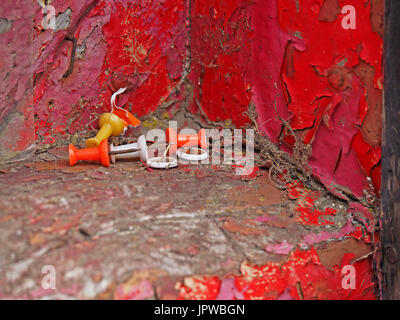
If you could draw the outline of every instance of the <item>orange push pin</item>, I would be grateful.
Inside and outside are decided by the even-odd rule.
[[[101,142],[99,146],[85,149],[78,150],[75,146],[71,145],[69,147],[69,162],[71,166],[75,165],[79,160],[92,161],[96,161],[101,163],[102,165],[107,167],[110,166],[109,147],[107,139],[106,139]]]
[[[171,128],[166,128],[166,137],[167,141],[170,145],[170,154],[175,154],[178,148],[185,146],[194,146],[199,147],[202,149],[207,149],[207,143],[205,129],[200,130],[197,135],[183,134],[177,134],[175,130]]]
[[[116,115],[112,113],[105,113],[100,117],[99,121],[99,125],[100,129],[97,134],[95,138],[88,139],[86,142],[86,147],[91,148],[99,146],[101,142],[111,136],[117,136],[123,133],[125,126],[124,121],[122,120]]]
[[[119,117],[124,123],[125,127],[131,125],[132,127],[136,127],[141,124],[141,121],[128,111],[124,109],[117,106],[116,103],[116,99],[118,95],[123,93],[128,89],[126,88],[121,88],[113,94],[111,98],[112,113],[113,113]]]
[[[78,150],[75,146],[71,145],[69,147],[69,161],[71,166],[75,165],[79,160],[92,161],[96,161],[107,167],[110,166],[110,156],[112,159],[114,155],[130,154],[135,153],[142,154],[143,150],[135,148],[131,148],[127,149],[127,148],[115,150],[110,150],[107,139],[106,139],[101,142],[99,146],[91,148],[82,149]],[[145,150],[147,156],[147,146]],[[115,163],[114,158],[113,163]]]

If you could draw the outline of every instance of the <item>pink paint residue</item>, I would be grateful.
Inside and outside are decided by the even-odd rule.
[[[355,231],[355,229],[353,225],[351,220],[350,220],[346,222],[346,223],[341,229],[340,231],[336,232],[330,232],[324,231],[318,234],[314,234],[312,233],[305,236],[301,245],[302,246],[310,246],[316,243],[319,243],[323,241],[335,239],[340,239],[346,236],[350,236],[351,232]]]
[[[276,254],[285,255],[289,254],[290,252],[294,247],[294,245],[289,243],[285,240],[283,242],[276,244],[266,246],[265,249],[267,252]]]
[[[154,294],[152,286],[149,280],[143,280],[140,284],[136,285],[124,284],[118,287],[113,297],[117,300],[140,300],[147,299],[151,298]]]
[[[220,290],[217,297],[216,296],[216,300],[243,300],[244,298],[243,293],[237,290],[235,286],[235,282],[234,278],[226,278],[221,281],[221,283]]]

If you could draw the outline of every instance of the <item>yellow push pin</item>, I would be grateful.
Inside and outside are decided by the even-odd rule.
[[[99,146],[101,142],[111,136],[118,136],[124,132],[125,126],[124,121],[122,120],[116,115],[112,113],[105,113],[100,117],[99,121],[99,125],[100,129],[97,134],[95,138],[88,139],[86,142],[86,147],[91,148]]]

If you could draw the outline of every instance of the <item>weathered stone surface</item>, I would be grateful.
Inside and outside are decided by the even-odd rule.
[[[264,170],[257,180],[249,182],[239,180],[230,166],[184,166],[166,171],[147,171],[140,163],[120,162],[108,168],[84,163],[70,167],[65,159],[66,149],[40,154],[30,161],[1,167],[0,173],[0,244],[0,298],[27,298],[172,298],[181,294],[178,284],[186,277],[197,275],[211,275],[221,277],[231,274],[239,275],[241,266],[245,261],[252,265],[264,265],[270,263],[284,263],[295,249],[319,248],[322,263],[328,268],[337,263],[347,251],[363,255],[370,242],[354,231],[365,228],[348,215],[346,204],[331,197],[323,190],[291,192],[292,201],[285,196],[286,191],[273,190],[267,179],[268,174]],[[320,211],[327,207],[336,209],[336,214],[313,224],[303,222],[299,209],[307,207],[310,195],[316,200],[309,204]],[[57,280],[57,290],[42,290],[42,267],[46,265],[55,266]],[[351,242],[351,246],[343,244],[344,250],[332,250],[331,243],[354,238],[361,240]]]

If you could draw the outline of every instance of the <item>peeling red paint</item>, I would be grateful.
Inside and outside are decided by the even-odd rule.
[[[371,3],[365,4],[361,1],[354,1],[350,4],[355,5],[357,17],[357,26],[355,30],[344,30],[341,25],[343,16],[339,9],[349,2],[339,1],[339,6],[329,6],[327,1],[303,1],[297,5],[295,1],[283,0],[278,2],[280,27],[287,32],[305,43],[305,51],[292,50],[291,55],[287,55],[285,65],[292,68],[285,68],[282,75],[288,94],[287,98],[289,111],[293,115],[290,122],[294,130],[306,130],[305,143],[312,143],[313,155],[310,161],[314,173],[326,184],[335,183],[349,188],[356,196],[361,197],[363,189],[369,189],[365,179],[372,174],[371,169],[367,164],[373,162],[375,166],[379,160],[379,154],[371,151],[356,127],[362,124],[369,108],[364,83],[350,71],[364,61],[375,69],[374,87],[381,90],[382,74],[382,39],[373,29],[371,21]],[[374,182],[375,190],[379,190],[379,183],[375,175]],[[360,170],[359,159],[365,172]]]
[[[185,55],[185,42],[186,38],[184,25],[186,11],[184,2],[180,0],[150,1],[145,7],[137,3],[115,4],[116,8],[111,15],[109,23],[103,27],[103,33],[108,44],[108,48],[101,74],[99,78],[101,89],[101,98],[104,105],[108,108],[111,95],[117,88],[109,85],[109,80],[116,82],[111,78],[142,74],[144,79],[134,86],[133,90],[121,95],[121,106],[126,105],[128,109],[139,117],[154,111],[165,101],[182,74]],[[125,85],[123,81],[119,81],[119,86]]]
[[[282,123],[279,118],[285,120],[289,120],[290,116],[285,99],[283,84],[281,80],[281,73],[284,66],[284,58],[286,47],[288,43],[299,50],[304,50],[304,46],[302,42],[283,30],[279,24],[278,15],[278,1],[269,1],[267,5],[262,1],[254,1],[249,10],[249,15],[253,32],[251,35],[251,46],[252,54],[250,62],[247,66],[248,70],[248,77],[252,86],[253,102],[255,103],[257,112],[259,116],[260,128],[264,130],[273,142],[277,142],[282,128]]]
[[[191,111],[195,113],[200,110],[210,121],[228,121],[239,127],[249,123],[249,119],[244,113],[248,108],[251,98],[251,87],[245,77],[242,60],[244,56],[250,54],[250,49],[248,41],[249,28],[245,9],[246,1],[234,0],[225,0],[219,1],[208,0],[204,1],[194,1],[191,14],[191,44],[192,70],[189,77],[194,85],[194,95]]]
[[[319,197],[318,196],[317,192],[313,192],[309,190],[306,190],[303,185],[299,180],[296,180],[286,185],[286,189],[288,194],[289,199],[293,199],[292,200],[296,199],[309,195],[313,195],[317,197]]]
[[[340,12],[343,2],[309,1],[298,3],[291,1],[271,1],[267,5],[260,1],[249,3],[245,1],[221,1],[195,2],[192,15],[192,59],[193,71],[191,75],[195,88],[193,113],[201,109],[212,122],[233,119],[235,125],[245,124],[233,117],[242,114],[241,103],[230,101],[232,117],[226,114],[224,104],[228,96],[236,96],[230,91],[246,93],[246,85],[232,81],[231,71],[227,82],[225,66],[236,71],[232,74],[241,74],[251,91],[251,101],[255,103],[259,118],[259,125],[274,142],[282,141],[293,147],[294,139],[284,130],[281,136],[282,124],[279,118],[289,121],[299,138],[314,148],[310,163],[314,175],[335,193],[336,186],[342,186],[347,191],[361,198],[364,190],[372,192],[366,177],[371,176],[375,190],[379,190],[379,151],[369,146],[357,126],[365,126],[364,121],[373,103],[377,103],[381,88],[382,70],[381,66],[382,48],[382,39],[373,29],[371,19],[371,5],[363,5],[360,1],[355,3],[358,26],[356,30],[344,30],[341,25],[344,15]],[[375,91],[371,95],[372,90],[368,85],[370,75],[361,76],[360,72],[351,72],[364,63],[374,68],[373,81]],[[221,55],[230,51],[230,60],[221,65]],[[240,52],[232,50],[240,47]],[[284,144],[283,149],[290,151]],[[220,88],[218,82],[224,83]],[[366,163],[373,163],[372,167]]]
[[[298,218],[302,223],[309,225],[325,225],[334,224],[334,222],[328,220],[323,216],[333,216],[336,214],[337,210],[331,208],[327,208],[323,211],[318,210],[313,206],[309,207],[309,206],[306,207],[300,206],[296,209],[300,214]]]
[[[3,60],[0,65],[3,78],[10,69],[11,73],[1,89],[0,123],[8,122],[5,130],[7,141],[0,141],[0,148],[15,153],[28,149],[36,140],[40,144],[51,144],[68,136],[86,132],[101,113],[110,109],[110,96],[118,87],[127,86],[129,90],[120,97],[119,104],[140,117],[150,114],[170,100],[170,94],[187,73],[188,91],[179,95],[179,99],[189,99],[189,110],[208,122],[219,122],[215,126],[232,125],[240,128],[251,122],[245,113],[252,102],[259,116],[259,125],[273,142],[290,152],[296,139],[282,126],[282,119],[288,121],[295,131],[296,138],[312,146],[312,155],[309,161],[313,174],[335,194],[339,187],[361,199],[365,190],[372,192],[369,177],[376,193],[380,187],[380,126],[382,85],[382,39],[377,30],[371,2],[353,0],[357,15],[357,30],[342,30],[340,8],[349,1],[306,0],[302,1],[284,0],[269,1],[221,0],[192,1],[189,9],[185,0],[136,1],[52,1],[58,12],[72,11],[70,26],[65,30],[44,30],[41,24],[43,16],[39,5],[31,12],[7,0],[2,6],[12,24],[12,32],[0,35]],[[286,262],[256,266],[242,263],[241,275],[190,277],[180,287],[182,299],[214,299],[218,298],[273,299],[285,297],[296,299],[374,299],[372,269],[368,258],[353,263],[357,271],[357,289],[352,291],[341,289],[341,266],[352,263],[353,254],[343,255],[341,264],[330,270],[322,264],[315,249],[299,250],[285,240],[263,246],[268,253],[286,255],[291,253]],[[322,242],[352,238],[369,243],[377,242],[378,238],[374,232],[376,222],[369,209],[351,202],[347,213],[353,217],[339,231],[310,233],[305,236],[301,245],[309,247]],[[289,200],[295,200],[297,222],[313,227],[321,227],[334,224],[329,218],[339,216],[338,210],[331,208],[317,208],[316,199],[321,195],[296,182],[287,186]],[[81,215],[74,215],[58,221],[39,216],[28,216],[28,223],[45,225],[44,232],[63,234],[81,224]],[[137,286],[119,287],[115,297],[124,299],[149,298],[153,293],[149,283],[144,282]],[[222,227],[233,233],[257,236],[262,232],[226,221]],[[80,49],[72,74],[63,77],[69,66],[72,49],[71,41],[65,39],[67,35],[74,36]],[[68,250],[68,257],[95,246],[94,242],[86,242]],[[23,20],[34,21],[32,40],[21,37],[25,29]],[[112,189],[103,194],[88,196],[88,201],[117,197]],[[254,220],[283,227],[286,221],[275,221],[267,215]],[[13,57],[12,39],[21,47],[30,49]],[[257,167],[243,180],[255,180],[260,172]],[[82,20],[79,16],[92,4],[97,4]],[[206,174],[198,169],[193,171],[197,178],[208,178]],[[199,248],[190,247],[186,251],[195,256]],[[46,176],[27,177],[26,183]],[[188,53],[191,57],[190,66],[185,66]],[[88,178],[100,177],[98,173],[91,173]],[[28,80],[33,74],[34,88]]]
[[[185,21],[186,10],[184,1],[176,0],[155,1],[141,4],[109,0],[99,1],[70,1],[53,1],[52,5],[60,12],[64,12],[67,8],[71,9],[71,23],[67,30],[52,31],[41,28],[42,15],[39,5],[36,9],[35,26],[38,30],[34,36],[33,49],[36,62],[34,67],[35,89],[34,97],[36,121],[35,125],[37,136],[41,143],[54,143],[57,137],[84,132],[90,125],[94,124],[98,114],[110,109],[110,98],[112,91],[107,80],[113,76],[113,72],[127,66],[136,74],[147,74],[146,79],[121,97],[120,103],[131,111],[141,116],[157,109],[167,98],[170,91],[181,76],[185,57],[185,42],[186,38]],[[72,46],[64,38],[69,30],[75,30],[73,34],[84,51],[82,56],[76,56],[73,73],[65,79],[62,77],[69,65]],[[98,4],[80,21],[79,17],[92,2]]]
[[[8,161],[18,156],[19,153],[32,148],[35,142],[35,137],[33,127],[34,118],[32,100],[32,59],[33,51],[31,46],[32,34],[32,30],[30,22],[33,15],[33,11],[31,7],[22,3],[17,4],[13,1],[6,0],[2,2],[2,10],[1,14],[2,26],[0,37],[0,53],[1,57],[0,68],[0,74],[2,81],[0,88],[0,162],[7,160]],[[16,42],[20,45],[15,46]]]
[[[319,210],[316,208],[315,201],[320,197],[320,193],[316,191],[309,190],[304,187],[300,181],[296,181],[291,183],[287,184],[287,191],[289,199],[297,200],[297,206],[296,210],[298,213],[297,219],[302,223],[308,225],[322,225],[335,224],[331,221],[327,220],[324,216],[334,216],[338,210],[328,207],[323,210]]]
[[[59,13],[71,9],[71,22],[67,28],[55,32],[41,28],[42,14],[39,6],[35,7],[34,17],[35,25],[32,47],[34,64],[32,68],[35,84],[33,97],[36,135],[41,143],[53,143],[68,134],[79,134],[94,125],[98,114],[110,109],[109,98],[117,86],[127,84],[131,88],[120,97],[120,104],[139,117],[153,112],[170,99],[170,94],[184,74],[184,67],[190,51],[190,72],[188,76],[193,88],[190,110],[208,121],[216,121],[241,127],[249,123],[246,112],[251,102],[255,104],[261,127],[274,143],[283,142],[282,149],[289,151],[295,139],[282,129],[281,119],[288,120],[300,140],[313,145],[313,153],[310,162],[314,174],[334,193],[337,186],[343,187],[358,197],[362,196],[364,190],[371,191],[366,177],[371,177],[375,191],[380,189],[380,134],[375,125],[381,112],[382,70],[381,64],[382,48],[381,30],[377,27],[377,6],[353,0],[357,15],[357,28],[353,30],[342,30],[341,23],[343,16],[339,9],[348,2],[340,1],[308,0],[301,2],[282,0],[269,1],[267,5],[262,1],[228,0],[193,1],[188,9],[188,2],[181,0],[163,0],[135,3],[111,0],[95,1],[55,1],[51,3]],[[74,70],[66,80],[62,77],[69,65],[72,45],[63,38],[71,32],[85,52],[76,58]],[[19,141],[30,141],[28,121],[26,130],[19,133]],[[96,4],[82,20],[80,16],[92,3]],[[29,144],[21,142],[14,147],[19,151]]]
[[[85,130],[98,112],[96,106],[99,102],[99,87],[96,81],[100,71],[106,48],[101,40],[102,36],[98,26],[106,21],[106,17],[89,13],[87,18],[78,19],[94,1],[53,1],[52,4],[58,12],[65,12],[69,7],[72,11],[70,26],[65,30],[60,30],[56,32],[52,30],[43,30],[41,24],[43,17],[40,6],[35,3],[35,33],[33,42],[35,63],[33,74],[35,81],[34,106],[36,119],[35,126],[38,139],[43,144],[56,142],[56,137]],[[62,78],[70,64],[70,57],[72,53],[72,46],[70,41],[64,40],[69,31],[77,40],[77,45],[84,49],[83,55],[75,58],[74,70],[68,78]]]
[[[261,266],[253,266],[242,262],[240,276],[234,276],[236,289],[243,294],[244,299],[269,300],[275,300],[285,293],[297,300],[304,299],[308,300],[319,299],[323,300],[327,299],[332,300],[338,299],[349,300],[375,300],[373,276],[371,271],[369,259],[364,259],[353,263],[354,254],[344,254],[340,265],[336,265],[332,271],[323,266],[315,249],[303,250],[298,249],[291,254],[287,262],[280,265],[276,263],[271,263]],[[216,277],[197,277],[185,278],[185,283],[180,285],[180,299],[215,299],[221,287],[221,281]],[[342,267],[350,264],[354,266],[357,275],[356,280],[356,289],[343,289],[342,284]],[[228,275],[226,279],[232,277]]]
[[[354,137],[352,143],[352,149],[357,153],[357,158],[365,172],[371,177],[374,188],[378,193],[380,191],[381,181],[380,167],[381,153],[381,147],[373,147],[368,144],[363,138],[361,131],[358,131]]]

